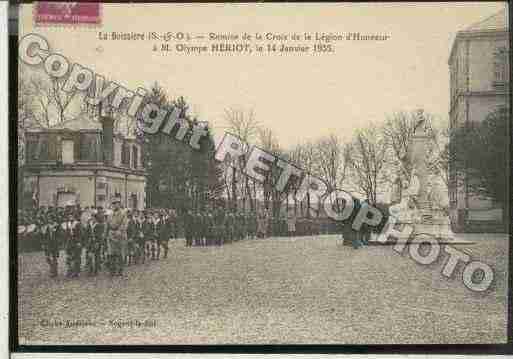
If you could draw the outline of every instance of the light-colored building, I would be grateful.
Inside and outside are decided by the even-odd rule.
[[[134,138],[125,138],[121,135],[114,133],[113,119],[106,117],[99,121],[86,116],[82,116],[76,119],[65,121],[53,127],[28,130],[25,135],[26,147],[26,158],[23,171],[24,179],[23,201],[25,205],[46,206],[64,206],[68,204],[79,204],[83,206],[108,207],[113,196],[120,195],[125,206],[130,208],[143,209],[145,205],[145,196],[146,174],[143,166],[141,144]]]
[[[452,46],[448,63],[450,72],[450,111],[449,116],[451,129],[472,122],[482,121],[491,113],[502,107],[507,107],[509,103],[509,33],[507,15],[508,11],[504,10],[496,14],[468,27],[464,30],[458,32]],[[503,209],[491,199],[478,197],[469,193],[468,188],[468,183],[458,186],[452,184],[449,189],[451,216],[451,221],[456,230],[484,227],[501,227],[503,220]]]

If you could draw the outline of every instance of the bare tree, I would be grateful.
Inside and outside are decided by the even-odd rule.
[[[299,144],[291,149],[288,153],[288,158],[293,164],[299,168],[303,169],[303,164],[306,162],[305,157],[305,145]],[[297,216],[298,214],[298,205],[297,196],[293,195],[294,207],[294,215]],[[293,194],[297,191],[298,187],[298,183],[294,183],[293,187],[292,187],[290,192]]]
[[[275,164],[273,164],[263,183],[263,196],[265,208],[269,208],[270,204],[272,210],[273,218],[276,219],[279,217],[281,206],[286,197],[287,193],[286,191],[279,191],[275,188],[282,170]],[[268,128],[263,127],[258,130],[258,141],[259,145],[262,149],[278,158],[283,158],[284,154],[280,147],[278,139],[272,130]]]
[[[351,171],[355,186],[359,192],[366,196],[371,204],[377,204],[377,196],[381,189],[381,187],[384,182],[384,170],[386,157],[387,143],[386,139],[383,135],[382,129],[372,124],[365,128],[358,130],[350,146],[351,156],[347,157]]]
[[[71,92],[69,93],[63,90],[62,89],[62,80],[51,77],[49,79],[49,91],[50,101],[55,105],[56,109],[57,117],[56,119],[58,123],[65,121],[65,112],[68,107],[73,99],[76,92]]]
[[[20,67],[19,82],[18,105],[20,112],[20,116],[31,121],[31,125],[34,125],[46,128],[66,120],[65,114],[75,97],[76,91],[69,93],[62,89],[62,82],[64,81],[40,73],[26,70],[23,65]]]
[[[237,136],[241,139],[246,143],[250,143],[255,139],[258,134],[259,129],[259,125],[256,119],[255,112],[251,109],[247,111],[241,108],[232,107],[224,111],[224,119],[227,123],[227,129],[233,134]]]
[[[295,146],[290,152],[289,156],[290,160],[306,174],[316,174],[316,162],[318,159],[317,149],[315,144],[311,142],[306,142]],[[311,205],[311,199],[309,191],[307,191],[305,199],[298,203],[296,195],[301,183],[298,180],[293,189],[294,197],[294,210],[297,214],[297,205],[299,204],[300,215],[309,217],[311,212],[307,210]],[[306,200],[306,206],[303,205]]]
[[[52,97],[51,90],[47,82],[43,79],[37,75],[33,75],[30,79],[30,82],[33,90],[34,96],[32,100],[34,105],[37,109],[33,112],[34,116],[34,120],[42,127],[49,127],[54,123],[51,123],[50,114],[52,103]]]
[[[315,163],[315,171],[326,183],[331,191],[337,188],[342,188],[347,171],[347,163],[346,158],[349,147],[342,142],[339,137],[332,133],[331,135],[321,138],[314,142],[316,158]]]
[[[224,181],[227,186],[227,195],[229,199],[235,207],[237,202],[238,194],[239,193],[245,209],[246,202],[249,202],[251,210],[255,210],[256,192],[256,188],[257,184],[248,177],[243,174],[242,170],[246,165],[247,157],[249,154],[250,148],[249,144],[255,141],[259,130],[259,125],[256,119],[254,110],[245,110],[242,108],[233,107],[225,110],[224,115],[224,119],[227,123],[227,130],[236,136],[240,138],[243,144],[243,151],[244,155],[239,158],[239,163],[232,163],[231,168],[225,168],[224,174]]]
[[[432,141],[432,149],[428,164],[430,171],[438,175],[448,189],[450,176],[449,173],[449,162],[448,149],[450,130],[447,121],[432,127],[433,134]]]
[[[409,112],[396,112],[387,118],[383,127],[383,133],[388,143],[391,156],[389,165],[396,165],[396,172],[400,172],[403,178],[410,178],[412,167],[408,154],[408,150],[414,134],[415,128],[422,116],[425,122],[426,135],[431,139],[426,157],[430,158],[435,150],[435,138],[436,134],[432,126],[434,118],[432,115],[425,113],[421,110]]]

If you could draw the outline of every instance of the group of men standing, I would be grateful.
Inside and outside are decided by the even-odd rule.
[[[184,227],[186,246],[202,246],[221,245],[248,238],[255,238],[258,230],[257,217],[254,212],[249,213],[242,211],[227,211],[223,208],[213,209],[209,209],[196,211],[190,210],[185,213],[184,220]]]
[[[116,197],[112,202],[112,208],[106,212],[102,208],[79,210],[70,207],[64,211],[51,208],[37,215],[34,234],[39,237],[43,248],[51,277],[56,277],[58,273],[58,266],[61,248],[65,253],[66,275],[71,278],[78,277],[80,273],[84,271],[89,275],[97,275],[104,267],[112,276],[121,275],[125,266],[135,264],[144,263],[148,260],[158,260],[162,257],[167,259],[169,248],[169,240],[176,237],[176,212],[172,209],[149,210],[132,212],[121,207],[121,201]]]
[[[64,249],[67,276],[73,278],[84,272],[93,277],[105,268],[113,277],[122,275],[124,267],[168,257],[170,239],[177,238],[179,234],[179,220],[182,227],[186,246],[217,246],[249,238],[266,238],[270,230],[270,213],[259,213],[255,211],[229,210],[221,207],[182,211],[179,219],[175,209],[147,209],[143,211],[132,211],[121,207],[120,197],[115,197],[111,203],[111,208],[105,211],[102,207],[81,209],[77,206],[70,206],[65,209],[52,207],[38,209],[33,214],[36,220],[29,220],[30,215],[22,217],[22,227],[33,227],[30,231],[32,237],[36,236],[42,245],[51,277],[57,277],[61,249]],[[289,226],[289,233],[295,233],[295,222]]]

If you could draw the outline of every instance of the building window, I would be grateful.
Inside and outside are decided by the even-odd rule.
[[[61,138],[55,134],[26,134],[26,157],[27,161],[55,161],[60,159]]]
[[[494,86],[503,86],[508,80],[508,65],[507,50],[505,46],[497,47],[494,53]]]
[[[138,148],[135,146],[133,146],[132,151],[132,167],[136,169],[138,168]]]
[[[38,148],[38,136],[36,135],[27,135],[26,138],[26,160],[29,162],[33,161],[38,159],[37,146]]]
[[[85,161],[100,161],[101,146],[100,141],[100,136],[95,133],[81,133],[79,140],[79,159]]]
[[[125,142],[123,142],[121,152],[121,164],[124,166],[129,167],[130,165],[130,152],[129,145]]]

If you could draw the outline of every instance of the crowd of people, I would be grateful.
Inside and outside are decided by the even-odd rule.
[[[257,216],[253,213],[247,213],[240,211],[229,211],[219,208],[219,209],[199,211],[188,211],[184,217],[184,233],[186,242],[186,246],[201,246],[220,245],[248,238],[264,237],[266,233],[259,230]]]
[[[269,211],[260,212],[208,207],[196,210],[157,209],[133,210],[122,208],[120,198],[116,196],[107,210],[101,207],[84,207],[71,205],[64,207],[43,207],[27,209],[18,211],[18,238],[23,239],[17,243],[31,242],[44,251],[49,268],[50,277],[58,276],[59,260],[63,249],[67,277],[77,277],[82,273],[94,276],[104,269],[114,276],[122,275],[124,267],[167,258],[169,251],[169,241],[178,238],[185,238],[185,247],[204,246],[218,246],[246,239],[266,238],[270,235],[275,236],[315,235],[320,233],[320,223],[308,218],[297,221],[294,213],[290,212],[288,217],[273,217]],[[336,224],[335,232],[341,234],[344,243],[356,249],[368,244],[371,237],[371,230],[365,226],[359,231],[352,230],[350,220]]]
[[[56,207],[44,207],[19,211],[18,216],[18,238],[33,238],[40,244],[45,255],[51,277],[57,277],[61,250],[64,250],[66,270],[66,276],[73,278],[83,273],[94,276],[104,269],[114,276],[122,275],[125,266],[142,264],[148,261],[167,259],[169,250],[169,241],[183,235],[187,246],[217,246],[249,238],[262,238],[268,235],[268,216],[264,214],[258,215],[254,212],[238,211],[228,211],[222,208],[184,211],[180,214],[174,209],[147,209],[142,211],[123,209],[119,198],[114,198],[110,209],[90,207],[82,208],[78,206]]]

